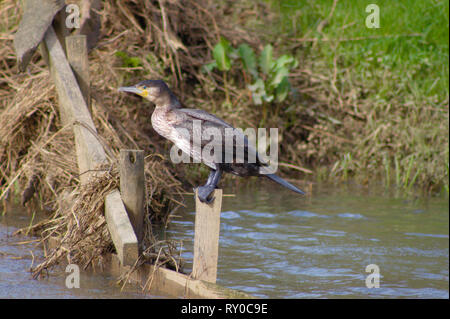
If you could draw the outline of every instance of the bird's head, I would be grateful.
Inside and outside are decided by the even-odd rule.
[[[170,90],[164,81],[160,80],[145,80],[140,82],[133,86],[125,87],[121,87],[117,90],[132,93],[139,95],[152,102],[158,106],[159,104],[163,104],[171,94]]]

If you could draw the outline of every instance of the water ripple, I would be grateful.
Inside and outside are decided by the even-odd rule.
[[[313,217],[320,218],[328,218],[329,216],[319,214],[307,211],[299,210],[292,210],[294,211],[289,211],[287,214],[298,217],[311,218],[315,218]]]
[[[405,235],[412,236],[424,237],[441,238],[449,239],[449,235],[441,234],[433,234],[415,233],[405,233]]]
[[[367,218],[360,214],[346,213],[343,213],[336,215],[341,218],[356,219],[365,219]]]

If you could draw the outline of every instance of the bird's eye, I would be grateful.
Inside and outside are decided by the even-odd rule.
[[[143,85],[142,87],[143,89],[147,89],[147,86]]]

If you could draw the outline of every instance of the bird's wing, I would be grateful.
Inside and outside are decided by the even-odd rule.
[[[184,108],[176,110],[182,112],[191,117],[198,120],[207,121],[211,122],[220,126],[227,127],[232,127],[232,126],[221,119],[203,110],[193,109]]]
[[[212,163],[224,163],[230,160],[233,162],[242,163],[250,161],[261,164],[255,147],[241,131],[236,129],[221,119],[203,110],[187,109],[177,109],[193,120],[199,120],[201,125],[201,132],[198,132],[193,125],[193,121],[183,121],[178,125],[174,126],[178,129],[183,128],[186,130],[180,130],[180,134],[186,135],[187,133],[192,134],[199,134],[196,136],[201,136],[201,139],[196,139],[192,136],[184,136],[185,141],[189,140],[191,147],[190,156],[197,159],[202,156],[201,161],[211,167],[216,166]],[[225,147],[225,140],[227,136],[225,132],[226,127],[232,129],[233,136],[232,147]],[[214,136],[205,135],[206,129],[210,129]],[[199,153],[200,148],[203,152],[204,147],[208,147],[208,151]],[[208,158],[207,154],[214,154],[213,158]],[[219,149],[221,153],[219,155],[216,153]],[[213,149],[214,152],[208,152]]]

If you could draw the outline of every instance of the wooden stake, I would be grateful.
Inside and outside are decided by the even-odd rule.
[[[222,201],[222,189],[216,189],[212,195],[215,198],[212,204],[201,203],[198,197],[195,193],[196,203],[195,232],[194,245],[194,253],[193,270],[192,274],[193,278],[203,280],[208,282],[215,283],[217,276],[218,251],[219,245],[220,221],[220,216]]]
[[[136,262],[139,253],[138,246],[138,242],[130,222],[119,192],[116,188],[109,194],[105,197],[105,219],[119,259],[122,265],[127,266],[132,266]]]
[[[144,151],[140,150],[120,150],[120,190],[122,199],[139,243],[141,243],[143,236],[143,226],[145,210],[144,211],[145,191],[144,158]]]
[[[65,38],[66,52],[69,63],[73,70],[82,93],[89,110],[91,110],[90,89],[90,82],[89,67],[88,56],[87,39],[86,35],[70,35]]]
[[[99,165],[107,163],[107,158],[103,148],[96,135],[97,133],[96,129],[78,84],[54,30],[51,25],[47,31],[44,38],[45,48],[44,52],[48,53],[48,60],[50,64],[51,75],[55,84],[59,99],[59,103],[61,112],[66,118],[67,123],[75,123],[74,127],[74,131],[79,170],[81,183],[85,184],[94,172],[85,173],[88,171],[97,169]]]

